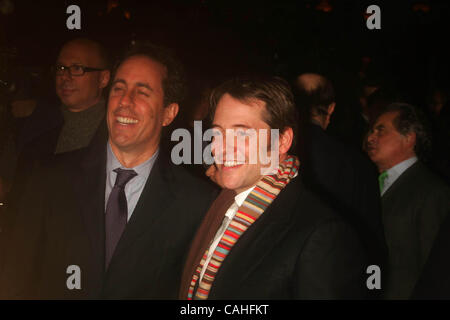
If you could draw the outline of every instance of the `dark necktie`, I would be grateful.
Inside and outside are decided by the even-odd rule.
[[[126,170],[118,168],[113,171],[117,173],[115,184],[109,196],[106,209],[105,222],[105,237],[106,235],[105,244],[105,266],[107,269],[117,244],[124,230],[127,223],[128,210],[127,207],[127,201],[124,189],[126,184],[138,174],[133,170]]]

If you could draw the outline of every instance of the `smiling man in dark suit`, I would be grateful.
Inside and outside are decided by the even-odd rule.
[[[155,46],[146,46],[129,53],[117,68],[109,97],[107,116],[107,126],[103,125],[88,148],[58,159],[52,167],[37,174],[18,211],[18,218],[10,236],[8,261],[0,276],[1,296],[5,298],[60,298],[64,299],[89,298],[137,298],[170,299],[176,298],[184,259],[188,246],[212,199],[214,191],[210,185],[192,176],[181,168],[173,165],[160,146],[162,129],[170,124],[177,115],[184,88],[181,66],[169,51]]]
[[[206,215],[192,243],[183,274],[180,295],[181,299],[336,299],[363,297],[365,282],[363,278],[365,256],[358,238],[352,228],[337,214],[323,204],[320,199],[305,188],[299,170],[298,158],[287,153],[296,137],[297,118],[292,94],[288,84],[280,78],[237,78],[229,81],[216,88],[211,97],[211,116],[215,134],[212,146],[216,164],[215,181],[224,189]],[[264,152],[270,159],[269,163],[264,158]],[[244,136],[244,144],[238,142]]]

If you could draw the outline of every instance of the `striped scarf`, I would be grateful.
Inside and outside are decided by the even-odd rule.
[[[280,163],[277,172],[271,175],[263,176],[252,191],[246,198],[243,204],[238,209],[237,213],[230,223],[214,252],[206,269],[202,280],[199,284],[194,297],[194,290],[208,255],[208,248],[204,254],[192,278],[188,292],[188,300],[196,299],[201,300],[206,300],[208,296],[216,275],[220,267],[234,245],[242,235],[263,213],[278,195],[283,188],[287,185],[297,172],[300,164],[298,158],[290,155],[287,159]]]

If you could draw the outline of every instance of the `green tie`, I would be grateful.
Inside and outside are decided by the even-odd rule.
[[[387,171],[385,171],[381,173],[378,178],[380,190],[380,194],[382,192],[384,185],[385,180],[388,178],[388,174]]]

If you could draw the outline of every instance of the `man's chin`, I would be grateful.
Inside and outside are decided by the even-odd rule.
[[[71,111],[81,111],[85,109],[87,108],[83,108],[82,105],[81,105],[72,99],[60,99],[62,104],[66,107]]]
[[[72,108],[76,106],[75,100],[74,102],[72,99],[70,99],[64,97],[60,97],[61,103],[65,106],[69,108]]]
[[[368,151],[367,154],[371,160],[371,161],[376,162],[377,156],[376,158],[376,154],[373,150],[372,152]]]
[[[222,172],[221,171],[219,175],[217,178],[217,183],[221,188],[233,190],[239,188],[239,181],[236,180],[236,177],[232,177],[227,175]]]
[[[115,137],[110,137],[110,141],[111,145],[115,147],[117,149],[123,151],[128,151],[133,148],[133,145],[130,140],[125,137],[121,136],[117,136]]]

